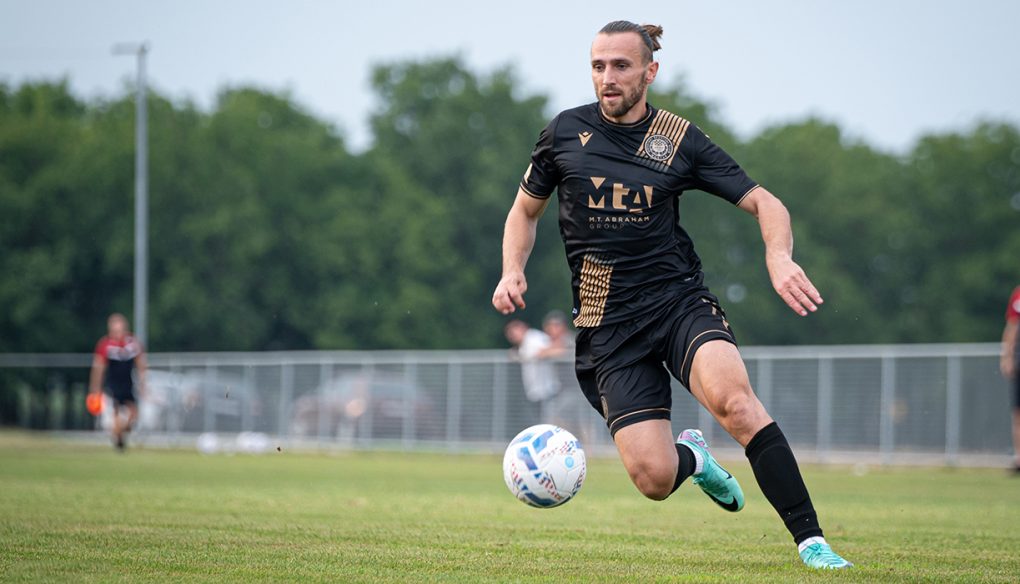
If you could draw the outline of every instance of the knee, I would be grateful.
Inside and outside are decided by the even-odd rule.
[[[749,390],[731,393],[717,405],[716,416],[730,433],[745,431],[753,431],[764,415],[764,410],[757,398]]]
[[[672,492],[677,473],[676,468],[663,464],[642,462],[628,469],[632,482],[643,495],[650,499],[659,501],[668,498]]]

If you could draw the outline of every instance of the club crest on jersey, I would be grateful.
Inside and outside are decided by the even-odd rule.
[[[672,142],[665,136],[661,134],[653,134],[644,140],[643,149],[644,153],[650,158],[660,162],[669,159],[673,152],[674,147]]]

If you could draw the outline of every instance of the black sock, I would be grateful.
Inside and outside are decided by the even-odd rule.
[[[678,468],[677,475],[671,494],[678,489],[685,479],[692,475],[696,467],[696,460],[692,451],[687,447],[680,444],[676,444],[676,448],[678,455]]]
[[[757,481],[763,493],[779,514],[797,544],[810,537],[823,535],[814,509],[791,448],[783,433],[776,423],[772,422],[757,433],[748,444],[745,450]]]

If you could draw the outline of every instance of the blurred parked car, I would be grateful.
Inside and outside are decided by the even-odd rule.
[[[355,439],[403,439],[406,427],[409,431],[408,438],[415,439],[434,440],[442,437],[442,415],[434,403],[418,385],[399,375],[375,373],[356,373],[336,377],[315,390],[296,399],[293,404],[291,430],[294,435],[303,437],[324,436],[334,437],[342,441],[351,441]]]

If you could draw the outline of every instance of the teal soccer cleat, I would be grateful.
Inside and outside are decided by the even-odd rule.
[[[701,470],[693,475],[693,482],[701,488],[705,494],[726,511],[735,512],[740,511],[744,506],[744,497],[738,481],[716,461],[709,451],[701,431],[693,428],[682,431],[676,442],[690,448],[700,462]]]
[[[818,569],[846,569],[854,565],[834,552],[824,539],[820,538],[810,538],[802,543],[799,550],[799,554],[804,564],[811,568]]]

